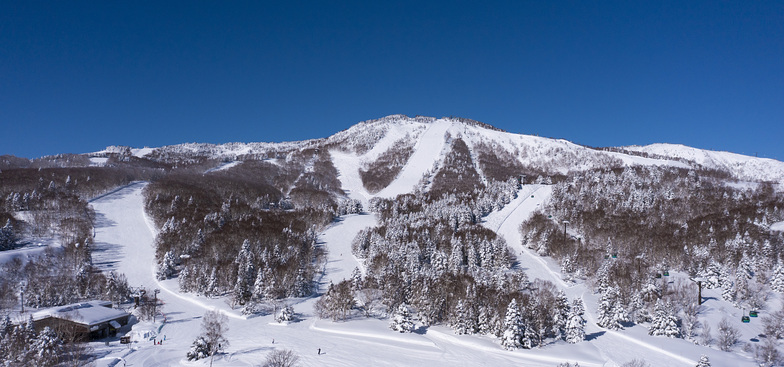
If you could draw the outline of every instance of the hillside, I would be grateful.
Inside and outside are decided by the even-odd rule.
[[[301,356],[301,365],[469,365],[514,365],[549,366],[578,362],[582,366],[619,366],[636,359],[654,366],[692,366],[705,354],[714,366],[775,365],[782,362],[784,267],[784,231],[784,162],[672,145],[594,149],[557,139],[509,133],[470,119],[391,116],[360,123],[324,139],[279,143],[184,144],[155,148],[112,147],[85,155],[54,156],[32,161],[5,159],[0,178],[4,246],[1,312],[21,322],[17,284],[27,284],[26,307],[35,309],[107,296],[136,314],[137,322],[121,331],[134,339],[133,348],[93,341],[89,355],[100,365],[200,365],[210,362],[185,360],[207,310],[219,310],[228,316],[227,344],[215,358],[215,366],[260,365],[275,347],[290,349]],[[136,311],[130,293],[139,287],[161,290],[157,301],[146,296]],[[296,322],[275,322],[284,306],[294,307]],[[760,314],[748,324],[739,320],[751,310]],[[703,284],[701,304],[697,304],[697,279]],[[23,349],[7,349],[7,356],[23,353]],[[166,335],[164,346],[151,343]]]

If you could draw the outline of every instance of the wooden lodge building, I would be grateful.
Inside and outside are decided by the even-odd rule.
[[[47,326],[56,331],[67,330],[74,333],[74,340],[93,340],[116,335],[118,329],[128,323],[130,314],[121,310],[113,309],[111,302],[96,300],[39,310],[32,315],[34,328],[38,331]]]

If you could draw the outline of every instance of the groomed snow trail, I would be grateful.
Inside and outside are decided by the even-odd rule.
[[[487,216],[482,224],[504,238],[508,246],[514,250],[520,265],[531,279],[538,278],[550,281],[562,288],[568,287],[556,270],[557,266],[551,258],[545,258],[538,256],[522,245],[522,238],[519,226],[531,217],[535,211],[539,210],[549,198],[552,192],[552,186],[546,185],[524,185],[516,198],[502,209]]]
[[[482,225],[494,231],[505,239],[508,245],[517,254],[519,264],[531,279],[539,278],[553,282],[559,289],[563,289],[570,299],[581,298],[586,302],[586,334],[591,340],[580,344],[590,345],[609,365],[624,363],[636,358],[645,360],[653,366],[694,366],[699,355],[688,355],[686,351],[695,346],[683,340],[648,336],[646,327],[638,326],[622,331],[609,331],[596,325],[597,298],[584,283],[567,283],[563,281],[558,265],[552,258],[539,256],[521,244],[520,224],[529,218],[548,201],[552,193],[552,185],[524,185],[516,198],[502,209],[487,216]],[[739,365],[736,357],[727,366]],[[710,354],[717,351],[706,349],[703,353]],[[714,366],[721,365],[722,361],[716,361]]]
[[[453,126],[453,123],[445,120],[437,120],[429,125],[426,131],[422,134],[414,148],[414,152],[395,180],[377,194],[378,197],[393,198],[401,194],[412,192],[414,187],[421,179],[426,171],[432,168],[434,163],[438,160],[446,142],[445,135],[448,129]]]
[[[352,254],[351,247],[352,241],[361,230],[376,226],[377,219],[375,214],[356,214],[342,217],[326,230],[319,237],[319,243],[323,244],[327,247],[328,255],[324,271],[326,285],[330,282],[337,283],[344,279],[349,279],[354,268],[359,268],[364,275],[364,270],[360,261]]]
[[[589,340],[575,345],[558,342],[533,350],[504,351],[495,337],[472,335],[453,335],[452,329],[442,326],[422,328],[411,334],[398,334],[388,329],[388,319],[361,318],[338,323],[314,318],[313,305],[317,298],[288,299],[303,321],[285,325],[274,323],[272,315],[245,318],[231,308],[224,298],[212,299],[178,292],[176,279],[159,282],[154,279],[154,231],[144,213],[142,190],[146,184],[134,183],[91,202],[97,213],[95,263],[101,268],[125,273],[131,286],[143,285],[149,289],[162,288],[159,298],[163,300],[167,324],[137,323],[132,332],[160,331],[159,338],[166,334],[164,345],[153,345],[151,340],[140,340],[129,347],[119,345],[115,338],[107,348],[101,341],[92,344],[100,356],[98,366],[116,366],[122,358],[128,366],[205,366],[209,361],[187,362],[184,355],[200,331],[202,314],[208,309],[219,309],[230,315],[227,337],[230,343],[225,354],[216,357],[214,366],[258,366],[268,353],[277,348],[291,349],[301,357],[301,366],[450,366],[552,366],[562,362],[578,362],[584,366],[616,366],[636,358],[642,359],[654,366],[693,366],[701,353],[708,354],[714,366],[753,366],[752,362],[737,355],[697,346],[683,340],[647,336],[644,326],[636,326],[620,332],[611,332],[595,326],[596,297],[582,284],[564,288],[553,279],[560,279],[559,272],[548,262],[553,260],[526,253],[520,256],[520,263],[531,276],[552,280],[572,298],[581,296],[586,300],[588,324],[586,328]],[[372,215],[350,215],[328,228],[319,238],[329,252],[322,280],[336,282],[349,277],[353,268],[362,265],[351,253],[350,245],[358,230],[375,225],[377,219]],[[522,190],[519,197],[504,209],[487,217],[484,225],[498,231],[514,249],[521,250],[517,226],[549,197],[550,187],[530,185]],[[316,354],[318,347],[323,351],[321,355]]]
[[[303,320],[286,326],[275,323],[271,315],[248,318],[230,317],[227,335],[230,344],[225,353],[215,358],[214,366],[256,366],[262,363],[267,354],[275,348],[291,349],[301,357],[301,366],[418,366],[426,363],[431,366],[469,366],[482,365],[505,366],[518,365],[552,367],[554,360],[581,361],[581,365],[599,366],[601,360],[589,344],[577,347],[557,345],[537,351],[509,352],[501,349],[494,338],[478,336],[453,336],[448,328],[434,327],[409,334],[397,334],[388,329],[388,320],[361,319],[335,323],[325,320],[317,320],[313,315],[313,304],[317,298],[288,300]],[[154,232],[145,217],[142,192],[145,183],[136,183],[92,202],[99,220],[96,226],[96,264],[102,268],[125,273],[132,286],[143,285],[149,289],[162,288],[159,298],[163,300],[167,323],[161,327],[160,317],[156,323],[138,323],[133,326],[133,334],[160,330],[159,339],[166,334],[164,345],[153,345],[152,340],[137,339],[130,347],[121,345],[114,338],[108,347],[101,342],[91,343],[100,357],[96,364],[101,367],[122,365],[123,360],[127,366],[205,366],[209,361],[187,362],[185,355],[192,342],[200,332],[201,318],[207,309],[217,309],[236,314],[223,299],[211,299],[177,292],[176,280],[157,282],[154,277]],[[321,240],[330,252],[324,278],[335,281],[348,277],[357,263],[350,254],[351,234],[374,223],[376,217],[369,215],[348,216],[323,233]],[[319,347],[322,355],[315,354]]]

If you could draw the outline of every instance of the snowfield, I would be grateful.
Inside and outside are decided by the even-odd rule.
[[[177,280],[156,281],[155,276],[155,229],[144,213],[143,183],[137,182],[91,201],[97,217],[93,262],[102,270],[125,273],[131,286],[160,291],[165,319],[136,323],[124,330],[134,338],[130,347],[121,345],[114,338],[108,346],[101,342],[91,343],[99,357],[98,366],[209,366],[209,360],[190,362],[184,356],[200,332],[202,315],[208,310],[220,310],[229,316],[228,346],[225,353],[215,357],[214,366],[259,366],[275,348],[291,349],[299,355],[301,366],[554,366],[564,362],[579,362],[580,366],[619,366],[634,359],[641,359],[653,366],[694,366],[702,353],[709,357],[713,366],[756,366],[751,353],[741,351],[742,344],[760,345],[761,317],[779,308],[782,301],[775,296],[750,324],[741,323],[741,311],[722,299],[720,290],[703,290],[704,303],[699,313],[700,323],[710,326],[715,334],[719,321],[726,317],[741,333],[740,342],[731,354],[680,339],[648,336],[647,325],[636,325],[620,331],[610,331],[595,325],[598,297],[583,280],[565,281],[555,260],[541,256],[523,246],[519,226],[545,205],[552,194],[552,185],[523,185],[516,198],[502,209],[482,219],[482,225],[503,237],[516,257],[515,267],[525,271],[531,280],[538,278],[552,282],[571,299],[582,298],[586,307],[586,341],[576,344],[553,342],[532,350],[506,351],[495,336],[457,335],[447,326],[418,327],[412,334],[400,334],[389,329],[389,320],[359,317],[343,322],[316,319],[313,309],[317,297],[286,300],[282,302],[293,306],[300,320],[289,324],[278,324],[271,315],[244,316],[224,298],[212,298],[179,292]],[[361,202],[365,209],[374,197],[390,198],[413,191],[423,178],[434,174],[449,148],[451,139],[462,137],[476,159],[475,147],[487,143],[494,149],[502,149],[522,162],[560,167],[563,172],[588,169],[608,162],[622,166],[650,165],[723,167],[748,180],[784,180],[784,163],[773,161],[670,145],[624,148],[656,154],[658,158],[647,158],[586,148],[566,141],[508,133],[460,123],[451,119],[410,119],[403,116],[391,116],[398,120],[382,132],[370,130],[374,144],[371,149],[359,154],[336,149],[329,152],[345,194]],[[363,263],[351,253],[351,242],[359,231],[378,225],[375,214],[355,214],[342,217],[320,234],[318,244],[327,250],[327,259],[316,279],[321,294],[330,284],[349,278],[356,267],[364,272]],[[374,160],[407,134],[416,140],[413,153],[396,178],[377,194],[371,194],[363,186],[359,173],[366,163]],[[210,152],[228,162],[207,172],[228,169],[240,163],[235,159],[237,154],[260,154],[283,147],[306,147],[312,141],[293,143],[267,143],[211,145],[185,144],[165,149],[195,152]],[[661,282],[689,281],[687,275],[674,272]],[[151,154],[155,149],[132,150],[137,157]],[[784,231],[784,221],[770,225],[772,231]],[[374,121],[351,127],[359,129],[374,127]],[[572,228],[567,228],[567,236],[581,236]],[[163,339],[163,345],[153,345],[153,339]],[[576,162],[570,167],[562,162]]]
[[[624,147],[624,149],[655,154],[661,156],[688,161],[709,168],[728,170],[737,174],[740,179],[780,182],[784,181],[784,163],[773,159],[753,157],[734,153],[712,151],[694,148],[676,144],[666,144],[661,143],[644,146],[634,146]]]
[[[124,361],[128,366],[206,366],[208,361],[187,362],[184,355],[200,331],[201,318],[206,310],[218,308],[230,316],[227,337],[231,344],[225,354],[216,357],[215,366],[259,366],[268,353],[276,348],[292,349],[299,355],[303,366],[417,366],[425,363],[432,366],[554,366],[562,362],[579,362],[581,366],[616,366],[635,358],[641,358],[656,366],[693,366],[701,354],[708,354],[714,366],[753,366],[751,359],[696,345],[681,339],[648,336],[643,325],[618,332],[608,331],[596,326],[592,314],[596,308],[596,299],[583,284],[569,285],[562,282],[554,262],[524,251],[518,260],[531,277],[542,277],[565,289],[569,297],[582,296],[586,302],[588,323],[586,330],[589,340],[575,345],[558,342],[533,350],[506,351],[493,336],[455,335],[450,328],[439,326],[417,329],[416,333],[402,334],[388,330],[388,319],[357,319],[337,323],[313,317],[314,298],[288,300],[302,320],[286,325],[275,323],[272,316],[246,317],[233,310],[226,301],[179,293],[175,279],[159,282],[154,279],[154,232],[143,211],[143,183],[136,183],[92,202],[97,214],[95,262],[101,269],[125,272],[131,285],[161,290],[159,297],[164,303],[165,324],[160,318],[154,323],[136,323],[129,334],[135,336],[130,347],[119,345],[116,338],[107,346],[100,342],[91,343],[100,357],[98,366],[118,366]],[[362,266],[349,252],[354,233],[377,223],[374,215],[351,215],[327,229],[319,240],[330,251],[321,284],[322,291],[330,281],[334,282],[349,277],[353,268]],[[488,216],[485,225],[498,231],[516,251],[522,250],[517,229],[519,221],[530,215],[549,195],[550,187],[531,185],[523,188],[517,199],[501,211]],[[714,291],[706,291],[704,321],[714,326],[725,315],[731,315],[747,341],[761,332],[760,323],[740,324],[738,313]],[[164,345],[153,345],[152,339],[165,337]],[[316,354],[318,347],[323,351],[321,355]]]
[[[238,314],[222,299],[213,299],[177,292],[176,280],[157,282],[154,277],[154,233],[143,212],[143,183],[136,183],[92,202],[97,213],[95,262],[101,269],[125,272],[131,286],[143,286],[149,289],[162,289],[158,296],[164,303],[165,322],[134,324],[129,334],[134,336],[131,347],[120,345],[115,337],[108,347],[100,341],[91,344],[100,357],[98,366],[122,366],[122,360],[129,366],[193,366],[208,365],[209,361],[187,362],[185,354],[200,331],[201,318],[207,309],[220,309],[230,316],[227,337],[231,344],[225,354],[216,357],[214,366],[259,366],[267,354],[275,348],[291,349],[300,355],[302,366],[416,366],[425,362],[433,366],[517,365],[536,366],[552,366],[563,361],[578,361],[585,366],[603,366],[605,361],[590,343],[575,346],[559,343],[538,350],[510,352],[502,349],[494,337],[453,335],[451,329],[440,327],[421,328],[410,334],[400,334],[389,330],[387,319],[361,319],[335,323],[314,318],[312,309],[315,298],[288,300],[303,320],[287,325],[276,324],[271,315],[248,318]],[[323,287],[330,281],[337,281],[348,276],[358,263],[350,253],[351,234],[376,222],[372,215],[352,215],[326,230],[321,239],[329,251]],[[152,339],[165,337],[164,345],[153,345]],[[323,351],[321,355],[316,354],[318,347]]]

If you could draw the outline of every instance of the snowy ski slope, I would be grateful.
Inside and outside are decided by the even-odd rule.
[[[143,285],[149,289],[161,289],[159,296],[165,304],[166,323],[139,323],[133,326],[134,341],[130,349],[113,340],[108,347],[101,343],[93,343],[96,352],[103,356],[98,362],[99,366],[121,366],[123,359],[128,366],[207,365],[207,361],[187,362],[184,355],[200,329],[200,318],[207,309],[221,309],[230,316],[228,338],[231,344],[225,354],[216,359],[214,366],[258,366],[273,348],[290,348],[300,355],[302,366],[418,366],[424,363],[434,366],[554,366],[564,361],[579,362],[581,366],[617,366],[634,358],[646,359],[653,366],[691,366],[700,354],[709,354],[714,366],[753,366],[752,362],[737,355],[697,346],[683,340],[647,336],[645,328],[639,326],[620,332],[612,332],[596,327],[590,314],[595,308],[595,297],[580,284],[565,288],[569,297],[584,296],[589,314],[588,341],[574,345],[559,342],[534,350],[505,351],[494,337],[457,335],[444,326],[432,327],[410,334],[400,334],[388,330],[388,320],[362,319],[336,323],[314,318],[312,309],[315,298],[290,300],[303,320],[289,325],[276,324],[270,316],[246,318],[240,315],[222,299],[211,299],[177,292],[176,280],[159,282],[154,279],[154,233],[143,212],[143,183],[137,183],[92,202],[98,216],[96,240],[96,262],[100,267],[125,272],[132,286]],[[321,287],[349,276],[353,268],[361,265],[350,254],[351,234],[374,224],[376,218],[371,215],[350,215],[326,230],[320,239],[329,252]],[[485,225],[497,229],[508,241],[514,238],[517,220],[526,217],[547,197],[549,187],[526,186],[517,199],[501,212],[489,216]],[[533,275],[556,281],[560,274],[547,260],[529,254],[520,257],[521,266]],[[708,321],[714,325],[728,306],[707,292]],[[167,337],[163,345],[153,345],[150,337]],[[759,322],[754,330],[744,330],[745,339],[759,332]],[[520,249],[519,243],[510,243],[514,249]],[[321,348],[324,354],[316,355],[316,348]]]
[[[98,216],[94,261],[101,269],[125,272],[131,286],[162,290],[159,296],[165,304],[166,323],[139,323],[133,326],[134,342],[129,349],[114,342],[109,346],[93,343],[101,358],[98,365],[154,366],[169,365],[202,366],[210,362],[187,362],[184,355],[199,332],[201,317],[207,309],[218,309],[230,316],[227,353],[215,359],[215,366],[258,366],[273,348],[293,349],[299,355],[303,366],[510,366],[553,366],[563,362],[579,362],[581,366],[618,366],[635,358],[645,360],[652,366],[694,366],[701,353],[708,355],[714,366],[755,366],[753,359],[745,352],[726,353],[683,340],[648,336],[646,326],[639,325],[620,331],[608,331],[595,325],[597,298],[585,283],[563,282],[557,262],[522,247],[519,225],[547,202],[553,189],[547,185],[525,185],[510,204],[485,218],[483,224],[504,238],[517,257],[517,265],[532,278],[550,280],[570,298],[581,297],[586,302],[587,341],[573,345],[558,341],[534,350],[505,351],[494,336],[456,335],[445,326],[422,328],[411,334],[399,334],[388,329],[388,320],[370,318],[335,323],[313,317],[314,298],[288,300],[303,321],[286,325],[276,324],[271,316],[245,317],[223,300],[179,293],[176,279],[160,282],[154,279],[154,229],[144,215],[142,191],[145,183],[136,183],[91,202]],[[560,166],[562,171],[586,169],[611,161],[627,165],[666,165],[688,168],[691,164],[674,158],[686,158],[673,153],[656,153],[670,158],[648,158],[589,149],[566,141],[494,131],[448,119],[424,121],[397,116],[398,123],[391,123],[372,148],[361,154],[339,150],[329,151],[343,188],[349,197],[360,200],[366,207],[372,197],[389,198],[412,191],[425,175],[437,169],[449,147],[450,138],[463,138],[471,150],[481,143],[515,154],[521,161],[558,165],[565,161],[578,162],[569,167]],[[375,214],[347,215],[321,233],[319,241],[328,251],[328,257],[318,281],[322,291],[331,283],[348,278],[355,266],[364,271],[362,263],[351,254],[351,241],[360,230],[377,225]],[[417,138],[412,156],[391,184],[376,194],[370,194],[363,186],[358,172],[365,163],[375,159],[407,134]],[[753,341],[762,331],[759,318],[750,324],[740,323],[740,311],[724,301],[715,290],[707,290],[700,321],[716,329],[719,321],[726,316],[742,333],[741,342]],[[239,144],[220,149],[233,154],[250,151]],[[153,345],[149,338],[165,336],[164,345]],[[687,276],[674,272],[667,282]],[[729,168],[745,172],[741,165],[730,163]],[[772,309],[779,306],[780,300],[774,299]],[[318,347],[325,353],[316,356]],[[784,228],[778,222],[773,229]]]

